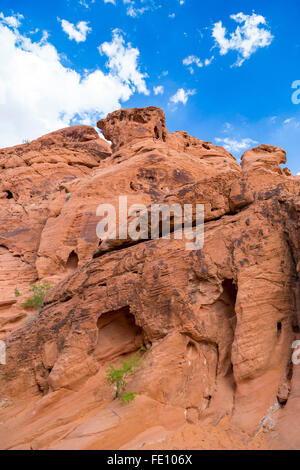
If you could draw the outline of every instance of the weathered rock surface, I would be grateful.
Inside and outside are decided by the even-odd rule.
[[[0,151],[0,262],[0,338],[6,342],[7,364],[0,366],[0,449],[11,449],[250,448],[300,448],[299,416],[300,410],[300,367],[292,363],[292,342],[300,338],[299,241],[300,179],[278,165],[286,161],[285,152],[277,147],[262,145],[244,153],[241,168],[233,156],[223,148],[190,136],[184,132],[168,133],[162,110],[151,108],[116,111],[97,124],[110,145],[89,126],[77,126],[55,132],[30,143]],[[128,197],[128,204],[142,204],[150,210],[151,204],[204,204],[205,238],[202,250],[187,251],[186,241],[177,238],[148,240],[97,240],[97,206],[105,202],[118,206],[119,195]],[[128,390],[137,394],[133,402],[126,404],[114,399],[114,392],[104,379],[108,365],[129,357],[144,344],[146,348],[141,368],[131,377]],[[32,281],[48,281],[52,286],[39,313],[22,308]],[[22,295],[15,298],[16,286]]]

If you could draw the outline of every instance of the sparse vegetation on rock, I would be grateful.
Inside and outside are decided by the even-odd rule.
[[[20,291],[19,291],[17,287],[16,286],[14,293],[15,293],[15,297],[18,297],[22,295]]]
[[[132,357],[127,361],[123,359],[120,363],[119,368],[115,368],[111,363],[106,372],[106,379],[109,384],[114,385],[116,390],[115,399],[120,397],[122,403],[129,402],[133,401],[135,397],[136,393],[132,392],[126,392],[125,389],[127,384],[127,380],[129,376],[133,375],[136,371],[141,365],[141,360],[145,359],[141,355],[137,356],[136,355]],[[146,349],[143,345],[138,352],[140,353]]]
[[[32,296],[28,297],[27,299],[22,305],[23,308],[29,308],[38,309],[42,306],[43,300],[47,292],[50,290],[51,286],[45,281],[44,283],[33,283],[32,282],[30,291],[32,292]]]

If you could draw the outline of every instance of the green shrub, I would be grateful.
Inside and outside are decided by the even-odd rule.
[[[115,385],[116,393],[115,398],[121,398],[122,403],[128,403],[134,400],[136,393],[132,392],[124,392],[127,384],[127,378],[135,373],[137,369],[141,366],[141,361],[145,358],[141,356],[134,356],[127,361],[123,360],[119,363],[119,368],[115,368],[111,363],[106,372],[106,379],[109,384]],[[140,353],[146,349],[143,345],[138,352]]]
[[[33,283],[32,282],[30,291],[32,292],[32,296],[27,299],[22,305],[23,308],[31,308],[38,309],[42,306],[43,300],[47,292],[50,290],[51,286],[46,282],[42,284]]]
[[[17,287],[16,286],[14,293],[15,293],[15,297],[18,297],[22,295],[20,291],[19,291]]]
[[[134,400],[136,393],[134,392],[123,392],[121,395],[121,399],[122,403],[128,403]]]

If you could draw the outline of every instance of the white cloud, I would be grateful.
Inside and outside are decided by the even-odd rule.
[[[225,133],[226,133],[232,130],[233,129],[233,125],[231,123],[227,122],[225,122],[223,128],[222,132]]]
[[[79,4],[85,7],[85,8],[89,8],[90,6],[90,2],[91,4],[95,3],[95,0],[79,0]],[[110,0],[104,0],[106,2]]]
[[[231,19],[240,24],[231,34],[229,38],[227,38],[227,31],[221,21],[215,23],[212,31],[212,35],[215,40],[216,44],[220,49],[220,54],[223,55],[227,54],[229,50],[234,50],[239,53],[237,61],[234,65],[241,66],[246,59],[249,59],[252,54],[256,52],[258,48],[263,48],[269,46],[274,38],[270,31],[266,26],[266,20],[263,16],[252,13],[252,15],[246,15],[240,12],[240,13],[230,16]]]
[[[130,5],[127,9],[127,15],[133,17],[133,18],[137,17],[141,15],[150,8],[146,7],[144,7],[138,8],[134,7],[134,5]]]
[[[121,102],[125,102],[136,92],[148,94],[145,79],[146,75],[141,73],[138,63],[139,50],[124,42],[121,32],[115,30],[111,42],[106,42],[99,48],[102,53],[108,55],[107,71],[98,70],[81,74],[69,67],[65,67],[61,62],[61,56],[45,35],[40,41],[33,41],[31,37],[21,35],[16,28],[8,27],[0,17],[0,105],[3,118],[0,127],[0,148],[20,143],[25,139],[31,140],[51,131],[74,124],[83,123],[95,123],[97,119],[116,109],[121,108]]]
[[[168,15],[169,18],[174,19],[176,16],[176,14],[174,13],[172,13]]]
[[[209,66],[214,59],[214,56],[213,56],[209,59],[205,59],[204,64],[200,59],[200,58],[194,55],[191,55],[183,59],[183,65],[187,66],[191,74],[195,73],[194,72],[194,70],[192,66],[195,65],[199,68],[201,68],[204,66]]]
[[[175,104],[181,103],[185,105],[187,103],[188,99],[188,97],[193,95],[197,92],[194,90],[185,90],[182,88],[181,88],[177,90],[177,91],[170,99],[171,102]]]
[[[21,23],[21,21],[24,17],[20,14],[16,14],[15,16],[11,16],[5,17],[3,13],[4,12],[0,12],[0,21],[10,27],[15,28],[19,27]]]
[[[293,117],[289,118],[288,118],[283,121],[283,124],[285,127],[288,126],[291,128],[298,129],[300,125],[300,121],[297,120]]]
[[[298,176],[300,176],[300,172],[299,172],[295,174]]]
[[[129,85],[132,84],[136,87],[137,91],[146,95],[150,95],[145,82],[147,75],[140,72],[138,65],[139,50],[137,48],[133,48],[130,43],[127,46],[119,30],[114,30],[113,35],[113,41],[104,43],[98,48],[100,53],[108,56],[107,68],[124,83]]]
[[[168,76],[169,73],[166,69],[165,71],[161,71],[163,72],[158,76],[159,80],[160,78]]]
[[[157,87],[153,87],[153,91],[155,95],[159,95],[160,94],[162,95],[164,92],[164,87],[162,86],[155,86]]]
[[[120,3],[123,3],[126,9],[126,14],[132,18],[136,18],[144,14],[145,12],[150,11],[154,11],[154,10],[162,8],[161,2],[157,0],[104,0],[104,3],[110,3],[116,6]]]
[[[151,9],[155,7],[154,1],[148,0],[123,0],[123,3],[126,7],[126,14],[131,17],[134,18],[140,16],[150,9]],[[104,3],[110,3],[116,6],[118,1],[114,0],[104,0]],[[149,3],[149,5],[146,4]]]
[[[58,17],[58,20],[61,24],[63,30],[68,36],[70,40],[74,39],[77,43],[86,41],[86,37],[88,33],[92,31],[93,30],[89,27],[87,22],[83,21],[78,22],[77,25],[75,25],[64,19],[60,20]]]
[[[220,144],[226,149],[230,152],[234,153],[238,153],[246,149],[248,149],[259,142],[255,141],[250,138],[245,138],[240,140],[232,139],[226,137],[224,138],[215,138],[215,141]]]
[[[214,56],[213,55],[210,59],[206,58],[204,62],[205,67],[206,66],[209,66],[212,62],[214,60]]]
[[[198,67],[203,67],[203,64],[199,58],[193,55],[190,55],[183,60],[183,64],[187,66],[194,64]]]

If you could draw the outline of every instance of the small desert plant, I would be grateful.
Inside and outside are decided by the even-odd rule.
[[[18,297],[22,295],[20,291],[19,291],[17,287],[16,286],[14,293],[15,293],[15,297]]]
[[[33,283],[32,282],[30,291],[32,292],[32,296],[28,298],[27,299],[22,305],[23,308],[31,308],[38,309],[42,306],[43,300],[47,292],[50,290],[51,286],[46,282],[42,284]]]
[[[121,395],[121,399],[122,403],[128,403],[134,400],[134,399],[136,395],[136,393],[134,392],[123,392]]]
[[[22,143],[25,144],[29,144],[30,142],[31,141],[27,139],[23,139]]]
[[[135,373],[137,369],[141,366],[141,362],[144,358],[141,356],[134,356],[127,361],[123,360],[119,363],[119,368],[115,368],[112,364],[109,367],[106,372],[106,379],[108,383],[115,386],[116,393],[115,398],[121,398],[122,403],[128,403],[134,400],[136,393],[132,392],[126,392],[124,391],[127,384],[127,378]],[[140,353],[147,349],[142,345],[138,352]]]

